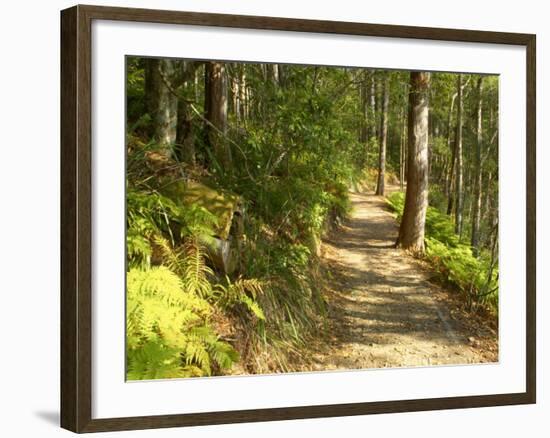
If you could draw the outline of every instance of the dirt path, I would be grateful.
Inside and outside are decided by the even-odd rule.
[[[481,318],[463,312],[455,294],[428,280],[434,275],[425,264],[399,249],[393,247],[398,231],[398,225],[386,206],[384,198],[371,195],[352,193],[353,212],[351,218],[323,246],[323,256],[333,275],[329,297],[330,341],[321,352],[314,355],[314,370],[371,368],[493,362],[498,360],[497,331]],[[389,191],[397,189],[390,185]]]

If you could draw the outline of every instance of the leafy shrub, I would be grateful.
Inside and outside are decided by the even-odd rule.
[[[487,254],[483,254],[477,259],[473,254],[470,246],[460,242],[459,238],[454,232],[454,226],[449,217],[435,208],[430,206],[427,211],[425,229],[426,257],[438,272],[443,280],[448,281],[455,285],[466,295],[469,307],[473,302],[489,305],[492,310],[497,311],[498,303],[498,267],[491,268],[491,262]],[[399,219],[401,219],[404,207],[404,193],[396,192],[388,196],[388,204]]]

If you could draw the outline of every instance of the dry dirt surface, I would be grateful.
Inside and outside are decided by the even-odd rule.
[[[393,215],[387,208],[385,198],[367,194],[351,193],[353,209],[350,219],[324,243],[322,255],[332,274],[329,295],[329,340],[314,353],[312,370],[354,369],[484,363],[498,361],[498,338],[496,325],[485,318],[463,311],[461,302],[455,291],[447,290],[430,279],[436,276],[425,263],[402,250],[394,247],[398,231],[398,225]],[[397,190],[395,186],[390,186],[388,191]]]

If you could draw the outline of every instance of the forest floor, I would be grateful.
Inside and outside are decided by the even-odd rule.
[[[385,198],[369,194],[351,193],[353,208],[350,218],[323,243],[322,257],[331,275],[327,299],[329,303],[329,340],[314,347],[312,370],[352,369],[481,363],[498,361],[498,337],[496,323],[480,315],[466,312],[458,293],[435,282],[435,274],[425,262],[394,246],[398,232],[398,224],[386,204]],[[398,190],[397,186],[389,185],[387,193]]]

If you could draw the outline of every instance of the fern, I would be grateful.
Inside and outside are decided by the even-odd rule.
[[[207,319],[212,310],[209,303],[193,290],[186,289],[184,282],[178,275],[166,267],[161,266],[145,270],[131,268],[127,275],[127,378],[131,380],[212,375],[212,362],[222,369],[228,368],[239,359],[237,352],[227,343],[222,341],[208,324]]]
[[[186,241],[183,247],[183,254],[182,277],[185,290],[190,292],[203,298],[209,297],[212,293],[212,285],[208,280],[208,276],[213,276],[213,271],[205,263],[206,255],[198,238],[192,237]]]
[[[173,247],[177,246],[187,238],[194,240],[198,239],[202,244],[209,243],[217,220],[215,216],[204,208],[196,205],[185,205],[153,190],[147,191],[139,191],[135,189],[129,189],[127,196],[127,254],[130,267],[138,267],[144,269],[150,267],[153,252],[152,243],[167,242]]]
[[[174,249],[165,238],[157,238],[155,241],[160,248],[164,256],[166,265],[180,276],[183,289],[189,293],[203,298],[207,298],[212,294],[213,288],[208,278],[212,278],[215,274],[210,267],[206,265],[206,254],[201,243],[197,237],[190,237],[178,250]]]
[[[225,308],[231,307],[239,303],[244,305],[246,309],[258,318],[258,320],[265,320],[265,315],[262,308],[256,300],[259,294],[263,294],[263,287],[261,282],[256,279],[246,279],[240,278],[233,282],[226,276],[226,285],[221,284],[217,285],[217,292],[218,302]]]

